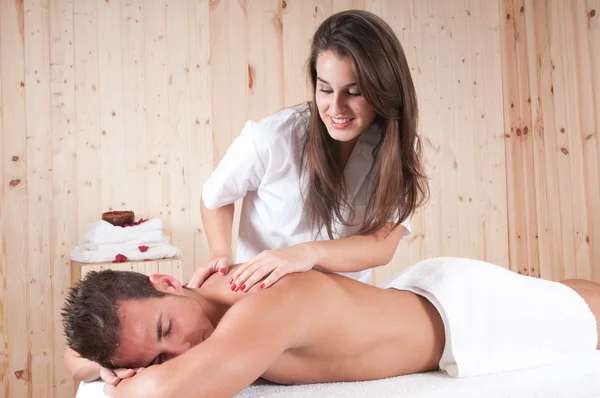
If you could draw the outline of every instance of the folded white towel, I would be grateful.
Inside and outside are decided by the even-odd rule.
[[[109,250],[88,250],[81,246],[75,247],[71,252],[70,259],[81,263],[88,263],[111,262],[115,259],[118,254],[126,256],[129,261],[140,261],[148,259],[158,259],[178,257],[182,255],[179,249],[168,244],[160,243],[148,248],[145,252],[140,251],[138,247],[127,250],[119,250],[115,251]]]
[[[90,224],[87,229],[82,239],[82,244],[90,243],[93,244],[107,244],[120,243],[130,241],[146,239],[151,239],[150,241],[156,242],[160,241],[160,237],[162,232],[162,221],[159,219],[150,219],[138,225],[126,227],[121,227],[115,226],[103,220]],[[158,240],[155,236],[159,236]],[[154,233],[148,234],[150,232]]]
[[[149,246],[149,248],[159,246],[169,242],[170,238],[161,234],[160,231],[150,231],[142,233],[143,238],[121,243],[103,244],[83,243],[85,244],[79,245],[84,249],[92,251],[108,251],[115,252],[135,250],[141,245]]]
[[[582,298],[573,290],[563,284],[521,275],[490,263],[462,258],[434,258],[415,264],[398,275],[387,287],[410,291],[425,297],[433,303],[442,316],[445,328],[446,343],[439,367],[452,377],[474,376],[534,367],[559,361],[585,351],[594,351],[597,344],[596,319]]]

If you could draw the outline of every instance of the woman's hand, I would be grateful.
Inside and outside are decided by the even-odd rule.
[[[226,275],[231,267],[232,263],[231,259],[227,256],[219,256],[221,257],[216,257],[209,261],[208,264],[203,267],[196,270],[187,285],[188,288],[197,288],[201,286],[212,274],[218,272],[222,275]]]
[[[284,248],[266,250],[262,252],[236,269],[229,281],[231,286],[231,290],[236,291],[241,290],[246,292],[261,280],[265,279],[259,286],[262,290],[270,286],[286,274],[308,271],[316,265],[314,253],[310,248],[310,243],[304,243]]]

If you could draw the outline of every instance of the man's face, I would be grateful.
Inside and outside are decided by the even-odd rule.
[[[185,352],[210,336],[214,329],[201,306],[193,297],[191,293],[180,288],[164,287],[165,293],[170,293],[163,297],[138,300],[128,300],[120,303],[118,313],[121,324],[121,342],[114,354],[114,363],[116,367],[137,368],[162,363]],[[163,290],[162,286],[157,286],[157,290]]]

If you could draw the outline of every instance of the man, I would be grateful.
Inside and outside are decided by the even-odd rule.
[[[143,372],[119,382],[114,392],[116,397],[232,397],[260,377],[282,384],[370,380],[439,369],[442,358],[449,356],[450,338],[459,342],[460,337],[445,329],[442,317],[426,293],[416,294],[402,289],[400,284],[393,285],[394,289],[381,289],[334,274],[325,274],[315,271],[287,276],[268,289],[252,289],[247,293],[230,291],[225,277],[215,274],[198,289],[186,289],[172,277],[163,275],[146,276],[134,273],[105,271],[90,274],[71,291],[63,311],[68,345],[80,355],[107,368],[146,368]],[[566,282],[572,289],[562,284],[521,276],[490,264],[492,274],[489,285],[498,281],[497,273],[531,283],[546,284],[560,293],[575,296],[577,300],[557,320],[570,325],[584,325],[588,330],[571,330],[566,338],[577,343],[593,334],[592,350],[598,341],[595,321],[600,315],[600,285],[585,281]],[[451,273],[460,266],[440,265],[430,260],[411,268],[427,274],[417,275],[418,279],[433,275],[433,280],[441,279],[437,270],[446,268]],[[461,263],[470,271],[485,269],[483,265],[465,258]],[[452,307],[436,303],[447,315]],[[457,293],[469,290],[461,285],[454,289]],[[485,276],[472,285],[485,284]],[[582,314],[570,320],[570,314]]]

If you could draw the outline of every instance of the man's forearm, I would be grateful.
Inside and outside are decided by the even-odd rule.
[[[75,351],[67,347],[64,354],[64,363],[66,368],[73,377],[75,379],[79,381],[90,381],[97,380],[100,376],[100,365],[96,363],[80,357]]]

